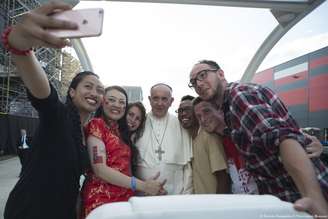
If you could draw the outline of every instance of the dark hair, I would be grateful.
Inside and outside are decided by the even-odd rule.
[[[113,90],[117,90],[118,91],[124,95],[126,99],[126,103],[125,107],[126,109],[122,118],[117,121],[119,128],[119,130],[120,136],[125,143],[129,145],[130,145],[129,134],[126,119],[127,110],[128,96],[126,92],[122,87],[115,85],[114,86],[110,86],[105,89],[105,96],[109,91]],[[99,107],[95,114],[95,117],[101,117],[105,119],[105,115],[104,113],[103,106],[102,106],[100,107]]]
[[[191,100],[191,101],[195,99],[195,97],[190,95],[186,95],[182,97],[180,101],[182,102],[183,101],[187,100]]]
[[[141,102],[137,101],[139,102],[129,103],[127,109],[127,114],[132,107],[136,107],[140,110],[141,114],[141,121],[139,126],[135,131],[131,132],[130,131],[130,136],[135,133],[135,141],[137,141],[142,135],[145,127],[146,115],[146,110],[144,106]],[[134,141],[133,143],[135,143]]]
[[[130,138],[131,140],[131,135],[135,133],[135,137],[133,142],[131,144],[132,155],[131,160],[131,165],[132,173],[135,174],[136,172],[138,162],[139,152],[139,151],[135,144],[138,139],[142,136],[144,131],[146,118],[146,110],[144,106],[140,101],[128,104],[127,111],[127,113],[129,109],[133,107],[137,107],[141,112],[141,121],[139,127],[134,132],[130,132]]]
[[[194,98],[192,102],[193,106],[194,107],[198,104],[203,101],[199,96],[195,98]]]
[[[95,73],[88,71],[84,71],[75,75],[70,84],[68,89],[67,94],[65,105],[67,106],[68,113],[73,125],[72,130],[74,141],[76,145],[75,145],[78,150],[79,162],[80,165],[79,168],[80,173],[78,174],[83,174],[90,166],[90,162],[88,153],[87,148],[86,146],[83,146],[83,142],[82,138],[81,127],[80,115],[79,111],[75,105],[74,104],[70,95],[70,90],[73,89],[75,90],[77,87],[86,76],[91,76],[89,75],[99,78]]]
[[[130,135],[129,130],[127,124],[126,116],[127,114],[127,110],[128,96],[125,90],[125,89],[120,86],[114,85],[115,86],[110,86],[105,89],[105,94],[110,91],[112,90],[116,90],[123,94],[125,96],[126,100],[126,109],[122,118],[117,121],[119,129],[120,136],[124,143],[128,145],[131,149],[131,166],[132,174],[134,175],[136,171],[136,165],[133,164],[136,163],[136,162],[138,154],[137,148],[133,145],[130,139]],[[105,119],[105,115],[104,113],[103,106],[102,106],[100,107],[99,107],[95,114],[95,117],[101,117]]]
[[[197,63],[199,64],[206,64],[218,70],[221,69],[219,65],[214,61],[210,60],[202,60]]]

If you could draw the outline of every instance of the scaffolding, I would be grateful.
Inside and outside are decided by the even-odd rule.
[[[28,100],[24,86],[16,71],[16,67],[12,64],[11,55],[0,44],[0,114],[9,114],[33,117],[37,116],[36,112],[30,104]],[[61,90],[61,81],[62,51],[58,49],[39,48],[35,50],[36,56],[40,62],[48,77],[50,82],[52,83],[56,90]],[[40,2],[36,0],[3,0],[0,5],[0,31],[6,26],[15,24],[20,17],[29,10],[33,9],[39,6]],[[61,92],[59,92],[59,97],[61,98]]]

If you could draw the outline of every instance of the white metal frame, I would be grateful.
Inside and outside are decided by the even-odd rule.
[[[133,2],[167,3],[182,4],[211,5],[216,6],[236,7],[259,8],[270,9],[272,14],[278,20],[278,24],[270,34],[263,42],[249,63],[241,79],[241,82],[250,82],[252,79],[258,68],[266,56],[281,38],[295,25],[307,15],[326,0],[112,0],[110,1]],[[73,46],[80,60],[82,67],[86,70],[92,70],[91,62],[81,40],[73,40]]]

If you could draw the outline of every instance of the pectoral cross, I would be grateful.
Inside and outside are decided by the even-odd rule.
[[[155,153],[159,154],[158,155],[158,158],[161,162],[162,158],[162,154],[166,153],[165,152],[165,151],[161,149],[163,148],[159,147],[156,151],[155,149]]]

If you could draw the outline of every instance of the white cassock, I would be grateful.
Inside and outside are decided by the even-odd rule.
[[[146,180],[151,178],[156,175],[157,172],[160,172],[159,180],[167,179],[167,181],[164,187],[169,194],[191,194],[193,190],[192,185],[192,172],[190,163],[192,156],[192,141],[191,137],[186,130],[182,128],[178,120],[178,118],[168,113],[162,118],[157,118],[153,116],[152,112],[147,114],[147,117],[143,136],[135,143],[140,153],[140,157],[138,161],[137,176],[141,179]]]

